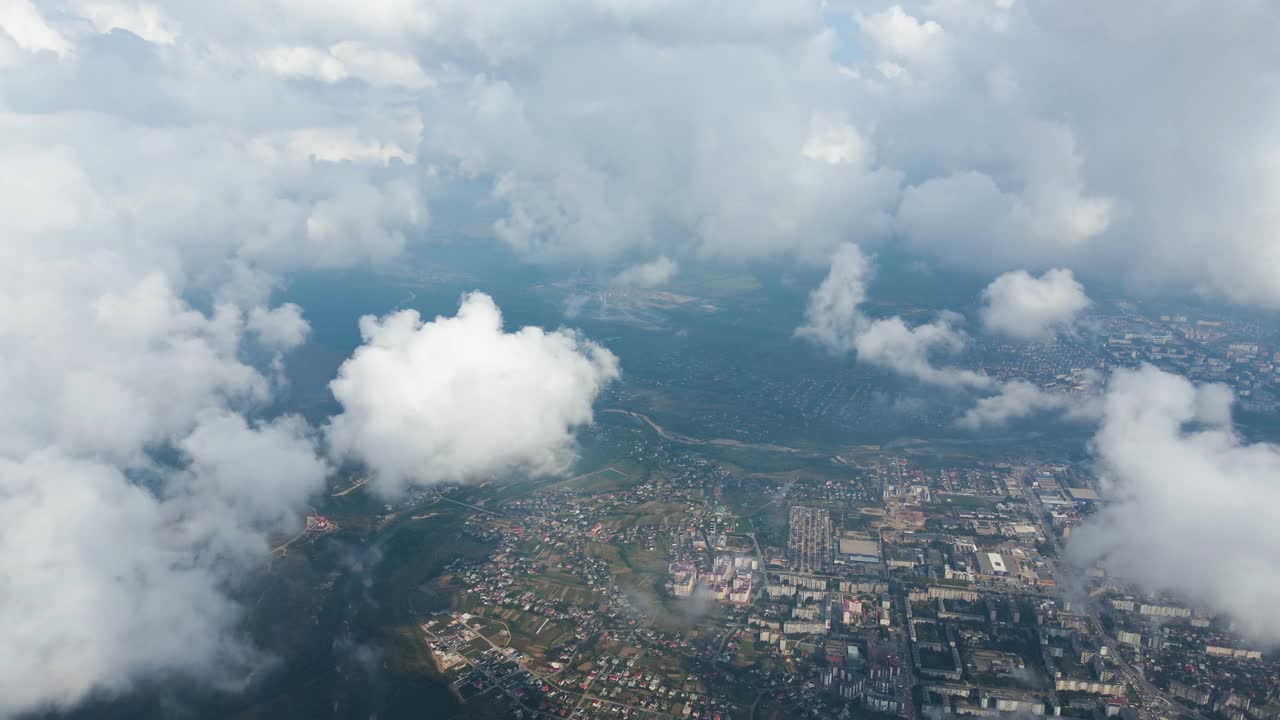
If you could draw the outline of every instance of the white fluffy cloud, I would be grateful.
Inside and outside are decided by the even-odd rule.
[[[983,324],[988,331],[1026,340],[1045,338],[1056,332],[1070,329],[1079,313],[1087,308],[1090,302],[1082,285],[1074,279],[1072,271],[1065,269],[1053,269],[1045,272],[1038,278],[1023,270],[1008,272],[995,279],[982,293],[984,304],[980,312]]]
[[[855,127],[845,124],[833,123],[828,119],[816,118],[812,121],[810,133],[800,152],[807,158],[824,162],[832,165],[851,164],[868,167],[872,164],[873,150]]]
[[[627,267],[616,275],[613,280],[614,285],[624,287],[652,288],[667,284],[679,270],[679,264],[664,255],[652,261]]]
[[[987,388],[995,384],[987,375],[962,368],[935,365],[931,356],[951,354],[962,350],[968,337],[956,326],[962,319],[949,312],[928,323],[909,327],[899,316],[877,319],[866,316],[860,307],[866,298],[866,281],[872,270],[870,261],[855,244],[844,244],[832,255],[830,270],[820,285],[811,293],[803,324],[795,332],[797,337],[807,339],[838,353],[854,351],[859,361],[887,368],[907,377],[943,387]]]
[[[19,48],[30,51],[50,51],[58,55],[64,55],[70,53],[70,45],[65,37],[49,26],[45,19],[30,0],[12,0],[0,6],[0,27]]]
[[[842,244],[831,257],[828,274],[817,288],[811,292],[805,315],[805,323],[796,330],[796,336],[813,341],[836,353],[848,352],[854,349],[858,333],[862,331],[868,322],[861,308],[866,299],[866,283],[873,270],[871,261],[856,244]]]
[[[1057,413],[1068,420],[1085,421],[1096,420],[1101,411],[1097,388],[1101,377],[1096,374],[1089,374],[1083,387],[1072,390],[1047,391],[1027,381],[1016,380],[999,383],[994,394],[983,397],[960,418],[959,426],[972,430],[1002,426],[1013,420],[1041,413]]]
[[[240,634],[236,587],[268,558],[270,540],[296,530],[311,494],[322,491],[327,469],[304,423],[296,419],[260,420],[281,375],[253,365],[254,348],[282,353],[303,341],[308,327],[297,306],[272,307],[269,298],[283,271],[388,260],[425,221],[420,179],[402,163],[302,155],[284,140],[314,126],[347,128],[351,136],[401,143],[416,111],[389,107],[381,94],[348,109],[271,75],[245,74],[248,52],[188,34],[205,29],[180,8],[118,0],[66,3],[0,3],[0,207],[0,480],[0,505],[11,520],[0,534],[0,552],[9,558],[0,613],[0,716],[75,704],[91,694],[123,692],[139,681],[177,674],[218,685],[241,683],[263,660]]]
[[[71,7],[89,20],[98,32],[107,33],[117,29],[127,31],[149,42],[162,45],[172,45],[182,30],[166,14],[153,5],[146,3],[135,3],[128,0],[72,0]]]
[[[1271,444],[1242,442],[1232,430],[1230,389],[1219,385],[1194,385],[1184,378],[1148,366],[1140,369],[1115,371],[1108,383],[1100,428],[1093,442],[1108,502],[1099,513],[1072,534],[1068,556],[1082,564],[1100,563],[1110,574],[1135,582],[1150,591],[1169,591],[1234,618],[1246,634],[1266,643],[1280,642],[1280,623],[1274,609],[1280,601],[1280,571],[1273,560],[1280,551],[1280,527],[1259,517],[1280,502],[1280,448]]]
[[[1280,132],[1263,118],[1275,113],[1277,102],[1259,68],[1277,61],[1262,29],[1280,19],[1280,8],[1260,2],[1226,12],[1209,3],[1188,4],[1152,30],[1149,3],[1130,4],[1118,13],[1101,5],[1077,7],[1033,0],[1000,7],[986,2],[903,2],[906,14],[940,23],[945,41],[935,55],[907,65],[912,82],[883,83],[882,127],[891,128],[892,143],[880,143],[878,157],[889,167],[928,166],[929,171],[910,175],[896,221],[908,241],[953,263],[989,271],[1066,266],[1110,275],[1137,288],[1195,292],[1273,307],[1280,304],[1275,277],[1280,268],[1275,207],[1259,200],[1280,184],[1276,155]],[[1161,58],[1175,46],[1202,60],[1173,69]],[[1259,95],[1268,97],[1261,113],[1244,110]]]
[[[157,271],[134,279],[105,253],[83,258],[26,253],[28,277],[6,276],[0,322],[0,390],[7,400],[0,414],[0,504],[11,521],[0,535],[0,549],[11,561],[1,610],[0,717],[41,705],[70,706],[95,691],[124,691],[140,678],[188,673],[218,684],[239,682],[260,659],[238,634],[239,609],[228,590],[267,556],[267,538],[293,530],[310,494],[322,490],[326,472],[300,420],[250,424],[234,408],[250,412],[269,398],[272,382],[239,357],[247,327],[241,309],[227,303],[201,313],[179,298],[167,276]],[[278,349],[296,340],[297,323],[282,335],[279,327],[262,336]],[[151,448],[173,448],[182,458],[176,467],[157,463]],[[281,322],[291,311],[257,309],[257,317]],[[12,259],[20,241],[6,246]]]
[[[856,337],[854,347],[860,361],[892,369],[902,375],[939,386],[981,388],[991,387],[995,382],[983,373],[952,366],[936,366],[930,356],[953,354],[963,349],[968,337],[956,326],[960,318],[945,312],[939,319],[911,327],[898,316],[871,321]]]
[[[456,315],[423,323],[415,310],[402,311],[379,319],[367,315],[360,322],[364,344],[344,363],[330,387],[344,410],[333,418],[326,434],[335,455],[360,460],[373,471],[373,488],[385,494],[397,494],[407,486],[476,479],[516,471],[537,475],[564,472],[575,457],[574,429],[592,422],[592,403],[600,391],[620,374],[614,354],[566,329],[547,332],[533,326],[506,333],[500,311],[489,296],[474,292],[464,297]]]
[[[830,270],[820,285],[811,292],[803,323],[795,332],[796,337],[808,340],[838,354],[853,352],[859,361],[889,369],[900,375],[939,387],[968,390],[982,396],[959,420],[959,426],[972,430],[1002,425],[1014,419],[1038,413],[1056,413],[1070,420],[1092,420],[1099,414],[1097,386],[1101,380],[1096,372],[1086,373],[1078,387],[1068,390],[1048,391],[1024,380],[1000,381],[980,371],[935,363],[935,358],[962,351],[969,338],[960,327],[964,318],[946,311],[930,322],[911,326],[899,316],[871,319],[861,310],[867,296],[866,283],[873,270],[872,263],[856,245],[845,244],[832,256]]]
[[[301,307],[291,302],[277,307],[268,309],[263,307],[253,308],[248,317],[247,328],[257,336],[260,343],[273,350],[287,350],[295,348],[303,343],[310,331],[310,326],[303,317]]]
[[[292,531],[300,521],[297,511],[309,495],[322,489],[326,471],[300,421],[288,418],[254,427],[232,412],[215,411],[201,417],[177,446],[185,458],[181,469],[149,468],[151,490],[131,480],[114,464],[75,458],[69,450],[42,449],[16,459],[0,456],[0,509],[9,520],[0,535],[7,568],[0,639],[0,717],[40,707],[68,707],[93,693],[128,690],[136,679],[180,673],[198,675],[209,684],[235,686],[263,661],[238,631],[239,607],[227,597],[227,587],[267,556],[269,534]]]
[[[942,26],[933,20],[921,20],[906,13],[900,5],[894,5],[882,11],[858,16],[859,28],[878,45],[893,55],[904,56],[918,55],[926,51],[940,40],[943,33]]]

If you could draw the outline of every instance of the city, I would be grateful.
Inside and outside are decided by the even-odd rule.
[[[1280,720],[1280,307],[1280,0],[1132,0],[231,0],[0,0],[0,599],[0,720],[963,720]]]
[[[652,426],[631,417],[598,430],[630,453],[597,470],[504,502],[480,500],[466,518],[466,533],[489,548],[486,557],[451,563],[432,588],[452,598],[452,608],[424,615],[419,629],[435,664],[466,708],[502,706],[526,717],[840,718],[854,708],[861,714],[904,717],[1049,715],[1075,717],[1150,717],[1272,720],[1280,710],[1277,658],[1248,645],[1225,620],[1206,610],[1139,593],[1093,568],[1070,568],[1059,555],[1073,528],[1107,501],[1092,477],[1070,464],[1038,464],[1028,458],[936,465],[886,453],[835,459],[776,477],[707,459],[688,445],[663,439]],[[475,504],[476,491],[458,488],[422,502],[438,504],[458,492]]]

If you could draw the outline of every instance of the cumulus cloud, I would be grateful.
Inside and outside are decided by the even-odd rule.
[[[731,0],[637,4],[590,0],[547,7],[519,3],[387,2],[366,13],[281,0],[224,3],[217,14],[195,3],[68,0],[38,6],[23,0],[6,5],[5,95],[26,108],[113,106],[130,117],[173,118],[172,127],[234,128],[222,151],[255,137],[276,138],[304,127],[331,130],[316,159],[429,166],[491,190],[495,233],[525,257],[610,263],[636,255],[740,260],[825,258],[846,238],[867,245],[897,237],[945,261],[990,272],[1070,266],[1108,275],[1139,288],[1204,293],[1243,303],[1278,306],[1279,245],[1271,241],[1280,136],[1256,98],[1275,98],[1263,69],[1276,61],[1265,28],[1275,25],[1280,9],[1261,2],[1224,12],[1206,5],[1185,8],[1153,30],[1146,6],[1069,8],[1044,0],[1013,3]],[[376,197],[386,178],[365,178],[363,211],[380,233],[315,220],[319,244],[345,236],[371,241],[383,258],[404,243],[399,231],[420,225],[398,202]],[[392,109],[431,118],[410,141],[375,126]],[[300,214],[322,199],[303,193],[270,208]],[[1164,60],[1171,46],[1202,61],[1174,72]],[[261,228],[286,229],[290,221],[278,216]],[[107,90],[131,81],[129,97]]]
[[[613,280],[614,285],[624,287],[652,288],[666,284],[673,278],[678,271],[679,267],[677,262],[664,255],[652,261],[627,267],[616,275]]]
[[[1071,328],[1078,314],[1087,308],[1090,302],[1082,285],[1074,279],[1073,274],[1069,269],[1051,269],[1037,278],[1023,270],[1008,272],[997,278],[984,289],[982,296],[984,304],[980,312],[984,327],[989,331],[1024,340],[1040,339]]]
[[[1024,380],[1007,381],[998,384],[996,393],[982,398],[959,419],[959,426],[973,430],[988,427],[1000,427],[1013,420],[1043,413],[1057,413],[1069,420],[1085,421],[1097,419],[1101,411],[1096,386],[1100,381],[1097,373],[1089,375],[1084,387],[1049,391]]]
[[[65,37],[49,26],[45,19],[30,0],[13,0],[0,6],[0,27],[21,49],[33,51],[48,50],[58,55],[65,55],[70,52],[71,46]]]
[[[257,308],[256,322],[228,303],[201,313],[176,295],[171,279],[157,271],[134,279],[106,255],[82,258],[21,253],[23,235],[6,247],[11,257],[26,257],[28,277],[7,276],[0,319],[0,390],[7,399],[0,416],[0,506],[13,520],[0,535],[0,551],[11,559],[0,630],[0,717],[43,706],[69,707],[93,693],[126,691],[140,678],[185,674],[216,684],[239,683],[263,660],[237,631],[240,608],[231,595],[238,581],[267,557],[268,538],[295,530],[308,495],[322,490],[326,473],[302,421],[251,422],[241,416],[269,399],[272,382],[240,357],[248,325],[254,325],[278,349],[297,339],[300,329],[291,310]],[[156,459],[152,449],[173,451],[181,460]]]
[[[439,115],[428,143],[471,172],[493,178],[493,196],[505,211],[495,226],[499,236],[522,254],[539,258],[608,261],[641,253],[734,260],[824,257],[849,234],[883,235],[891,227],[890,211],[900,183],[900,173],[874,164],[858,118],[837,100],[844,84],[831,57],[834,39],[824,26],[818,2],[717,1],[690,6],[584,4],[573,12],[552,9],[531,20],[523,13],[458,13],[468,73],[457,86],[464,100]],[[468,45],[471,37],[496,40]]]
[[[291,150],[286,139],[311,126],[346,128],[350,136],[401,142],[416,110],[388,106],[383,90],[370,91],[358,107],[312,95],[298,83],[245,71],[252,53],[242,44],[216,42],[185,8],[121,0],[0,4],[0,161],[7,170],[0,185],[0,429],[0,506],[13,519],[0,534],[0,552],[10,559],[0,611],[0,716],[73,705],[91,696],[127,691],[138,682],[178,675],[221,686],[239,685],[265,661],[240,632],[240,583],[269,557],[270,540],[297,530],[310,495],[322,491],[328,470],[304,422],[295,418],[262,419],[281,375],[255,365],[255,348],[280,353],[300,344],[308,331],[298,306],[273,306],[270,294],[287,271],[384,261],[403,248],[405,232],[425,227],[421,179],[401,164]]]
[[[943,33],[942,26],[934,20],[921,20],[908,14],[900,5],[894,5],[882,11],[858,16],[858,23],[861,31],[883,48],[894,55],[905,56],[916,55],[926,51],[931,44],[939,41]]]
[[[310,331],[310,325],[302,316],[301,307],[293,303],[287,303],[274,308],[257,307],[252,309],[248,317],[247,328],[257,336],[260,343],[273,350],[289,350],[297,347],[303,343]]]
[[[1256,113],[1238,112],[1270,84],[1255,69],[1276,59],[1259,26],[1276,22],[1280,8],[1259,3],[1225,14],[1206,4],[1186,8],[1154,32],[1147,32],[1150,7],[1135,4],[1118,13],[1035,1],[1006,4],[906,3],[908,13],[938,22],[946,40],[928,63],[904,61],[913,83],[881,83],[880,122],[898,142],[879,145],[879,158],[891,168],[919,163],[930,170],[910,176],[895,221],[908,241],[954,264],[997,272],[1016,267],[1072,266],[1126,281],[1132,288],[1199,292],[1236,301],[1277,307],[1280,297],[1274,282],[1280,257],[1273,241],[1276,209],[1259,201],[1280,179],[1271,157],[1280,135]],[[1170,46],[1205,52],[1207,60],[1173,72],[1159,57]],[[1204,79],[1199,94],[1178,90]],[[870,69],[880,58],[868,57],[856,66]],[[947,118],[945,132],[929,118]],[[1200,193],[1185,179],[1199,177]]]
[[[208,684],[235,687],[265,660],[238,631],[240,610],[227,591],[268,553],[268,537],[299,526],[298,506],[322,488],[326,472],[301,421],[289,418],[252,426],[233,412],[217,411],[204,416],[177,445],[184,458],[179,468],[153,467],[147,470],[152,490],[129,479],[118,465],[74,457],[67,449],[42,449],[16,459],[0,456],[0,508],[9,519],[1,536],[9,574],[0,626],[0,717],[38,708],[71,706],[93,693],[127,691],[138,678],[177,674],[197,675]]]
[[[1081,565],[1100,564],[1112,575],[1135,582],[1150,592],[1172,592],[1192,603],[1208,607],[1234,618],[1244,633],[1264,643],[1280,643],[1280,621],[1273,610],[1280,601],[1280,572],[1273,560],[1280,548],[1280,530],[1275,523],[1259,522],[1259,512],[1280,503],[1280,448],[1270,443],[1244,443],[1232,430],[1230,389],[1220,385],[1196,385],[1182,377],[1147,366],[1137,370],[1117,370],[1108,381],[1100,427],[1093,444],[1107,503],[1089,522],[1073,531],[1067,556]]]
[[[960,318],[954,314],[946,313],[937,320],[910,327],[898,316],[872,321],[855,339],[854,348],[860,361],[889,368],[902,375],[939,386],[981,388],[991,387],[995,382],[983,373],[952,366],[936,366],[930,356],[956,353],[963,349],[968,338],[956,325]]]
[[[850,163],[870,167],[873,157],[873,150],[855,127],[821,118],[815,118],[811,125],[810,133],[801,150],[802,154],[807,158],[835,165]]]
[[[957,423],[970,430],[1005,425],[1008,421],[1039,413],[1056,413],[1070,420],[1090,420],[1098,417],[1100,375],[1094,371],[1082,374],[1075,387],[1047,390],[1023,380],[999,381],[981,371],[935,363],[936,358],[961,352],[969,340],[962,328],[963,318],[955,313],[944,312],[932,321],[911,326],[899,316],[872,319],[861,309],[867,298],[867,282],[874,269],[871,260],[854,244],[845,244],[832,256],[830,270],[820,285],[811,292],[803,323],[794,334],[838,354],[854,353],[858,361],[892,370],[899,375],[936,386],[969,391],[981,396]],[[991,287],[1005,286],[1005,276]],[[1042,281],[1030,277],[1033,286]],[[1062,278],[1051,277],[1054,284]],[[1074,284],[1067,272],[1066,279]]]
[[[805,314],[805,322],[795,332],[796,336],[810,340],[836,353],[848,352],[854,349],[858,333],[869,323],[861,308],[866,299],[866,283],[873,269],[871,261],[857,245],[847,243],[840,246],[831,258],[828,273],[820,285],[811,292]]]
[[[1077,249],[1106,230],[1110,223],[1112,203],[1109,199],[1084,194],[1075,167],[1079,161],[1073,155],[1058,168],[1045,168],[1047,175],[1033,178],[1018,192],[1002,188],[992,176],[978,171],[964,171],[929,179],[905,189],[896,219],[898,228],[909,241],[953,263],[988,270],[1024,263],[1043,263],[1049,259],[1075,257]],[[985,251],[978,256],[972,254],[977,247]]]
[[[382,86],[397,86],[419,90],[432,87],[434,83],[412,56],[368,46],[356,41],[344,41],[323,49],[305,46],[269,48],[255,55],[258,66],[271,73],[290,78],[305,78],[328,83],[336,83],[351,78]]]
[[[158,8],[150,4],[113,0],[77,0],[72,3],[72,7],[90,21],[96,30],[101,33],[106,33],[116,30],[125,30],[149,42],[162,45],[173,45],[180,33],[180,28]]]
[[[952,313],[945,313],[933,321],[910,327],[899,317],[873,319],[865,315],[861,307],[866,298],[866,282],[872,270],[871,262],[855,244],[844,244],[832,255],[830,270],[820,285],[811,293],[803,324],[795,332],[796,336],[817,343],[836,353],[855,352],[859,361],[887,368],[905,376],[939,386],[984,388],[993,385],[993,381],[983,374],[961,368],[936,366],[930,356],[959,352],[965,346],[967,336],[956,326],[962,319]]]
[[[691,21],[674,49],[658,40],[670,26],[655,7],[554,17],[566,30],[547,46],[545,25],[521,15],[458,15],[462,37],[492,39],[496,26],[513,32],[500,43],[462,42],[474,68],[503,67],[538,78],[531,84],[500,73],[467,83],[463,117],[445,117],[429,142],[472,171],[494,177],[494,197],[507,211],[496,228],[521,253],[544,257],[613,258],[638,248],[667,255],[741,260],[786,257],[816,261],[850,237],[867,246],[894,236],[950,264],[996,273],[1018,268],[1077,267],[1144,289],[1195,291],[1255,304],[1277,305],[1274,209],[1264,198],[1280,177],[1256,147],[1280,147],[1274,124],[1247,108],[1270,94],[1258,69],[1273,61],[1263,29],[1277,21],[1277,8],[1257,4],[1225,14],[1206,6],[1187,9],[1153,32],[1142,6],[1106,13],[1035,0],[1016,3],[828,2],[825,16],[813,3],[753,3],[743,12],[714,3],[701,5],[698,20],[727,13],[719,34]],[[1187,72],[1232,82],[1205,82],[1205,99],[1191,96],[1160,59],[1167,47],[1200,47],[1206,60]],[[1204,186],[1186,181],[1203,170],[1218,178],[1212,202],[1199,201]],[[852,32],[824,25],[824,18],[844,11],[854,20]],[[735,38],[732,51],[702,52],[713,36]],[[658,122],[672,105],[681,107],[681,123]],[[626,52],[584,59],[609,42]],[[1167,134],[1149,132],[1170,118],[1178,126]],[[718,82],[731,64],[738,82]],[[765,16],[776,24],[772,33],[756,22]],[[590,26],[590,41],[574,30]]]
[[[416,311],[405,310],[380,319],[366,315],[360,323],[364,344],[343,364],[330,387],[343,409],[328,426],[327,436],[334,454],[362,461],[373,473],[372,487],[384,494],[397,494],[409,486],[477,479],[514,471],[543,476],[565,471],[575,458],[574,429],[592,422],[592,403],[601,390],[620,375],[617,358],[606,349],[566,329],[549,332],[532,326],[506,333],[500,311],[489,295],[472,293],[465,296],[456,315],[423,322]]]

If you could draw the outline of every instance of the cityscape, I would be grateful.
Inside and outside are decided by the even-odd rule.
[[[467,711],[532,717],[781,718],[1016,716],[1217,718],[1271,720],[1280,709],[1278,659],[1242,638],[1230,620],[1173,598],[1143,593],[1095,568],[1069,567],[1061,553],[1073,530],[1108,500],[1085,468],[1024,457],[940,464],[867,448],[857,458],[833,457],[791,473],[759,473],[699,455],[689,444],[665,439],[649,424],[629,416],[595,431],[627,454],[602,467],[504,500],[473,488],[443,488],[395,512],[419,512],[423,506],[468,510],[462,532],[485,546],[485,556],[451,562],[431,584],[434,594],[451,598],[448,608],[422,615],[418,627],[435,666]]]
[[[1280,184],[1280,0],[1032,0],[0,0],[0,720],[1280,720]]]

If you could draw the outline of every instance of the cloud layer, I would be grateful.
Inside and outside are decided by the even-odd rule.
[[[1220,385],[1195,385],[1182,377],[1150,367],[1116,371],[1108,381],[1100,428],[1093,442],[1108,502],[1092,520],[1072,533],[1068,556],[1082,565],[1099,563],[1112,575],[1133,581],[1150,591],[1172,591],[1194,603],[1230,615],[1247,635],[1270,644],[1280,642],[1280,621],[1273,610],[1280,601],[1280,572],[1273,561],[1280,548],[1280,528],[1260,518],[1280,500],[1280,448],[1270,443],[1244,444],[1232,430],[1230,389]]]
[[[526,258],[613,263],[632,257],[819,261],[849,240],[868,245],[897,237],[945,262],[989,272],[1067,267],[1117,279],[1139,289],[1202,293],[1243,303],[1280,307],[1280,244],[1275,243],[1279,103],[1269,68],[1280,59],[1265,29],[1280,21],[1280,9],[1264,2],[1222,8],[1193,2],[1151,25],[1155,4],[1065,6],[1050,1],[772,0],[643,3],[584,0],[536,8],[508,0],[469,5],[451,0],[379,1],[365,14],[285,0],[222,3],[218,14],[191,3],[59,0],[38,4],[17,0],[0,16],[0,79],[9,134],[23,148],[45,147],[97,178],[111,177],[141,217],[202,218],[231,241],[242,265],[289,263],[287,236],[305,234],[304,265],[390,258],[426,220],[424,199],[439,184],[459,181],[485,190],[495,233]],[[184,161],[206,148],[207,166],[183,183],[165,183]],[[1170,67],[1171,48],[1198,60]],[[84,213],[94,198],[69,194]],[[249,216],[226,210],[257,203]]]
[[[533,326],[505,333],[500,311],[488,295],[472,293],[464,297],[456,315],[423,323],[415,310],[405,310],[380,319],[368,315],[360,320],[364,344],[343,364],[330,387],[344,410],[332,420],[326,435],[336,455],[361,460],[373,473],[373,488],[384,494],[395,494],[410,486],[490,477],[502,473],[553,474],[567,470],[575,456],[574,429],[592,422],[592,403],[601,390],[620,375],[616,356],[567,329],[547,332]]]
[[[32,3],[20,0],[0,6],[0,246],[0,505],[10,520],[0,532],[0,551],[7,559],[0,621],[0,716],[77,704],[92,694],[125,692],[141,680],[181,675],[220,687],[240,685],[264,660],[240,633],[237,589],[269,556],[270,541],[296,531],[311,495],[323,491],[328,467],[307,426],[296,418],[260,418],[282,379],[288,352],[304,342],[309,330],[301,307],[271,305],[271,294],[289,271],[386,263],[429,224],[423,191],[432,183],[431,170],[418,166],[422,116],[406,92],[429,92],[430,81],[394,50],[341,37],[322,45],[341,72],[259,66],[259,56],[309,33],[286,5],[231,4],[207,17],[198,7],[117,1]]]

